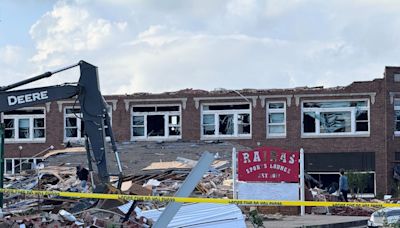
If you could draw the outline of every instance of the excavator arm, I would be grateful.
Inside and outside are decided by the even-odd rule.
[[[85,122],[85,133],[89,142],[88,148],[90,148],[97,166],[97,172],[100,182],[95,191],[100,192],[106,188],[106,184],[110,181],[110,175],[107,168],[105,130],[104,123],[108,125],[107,129],[111,139],[112,147],[116,157],[118,165],[120,178],[122,175],[122,170],[115,141],[106,107],[106,103],[100,91],[99,84],[97,67],[81,60],[79,63],[53,72],[47,72],[41,75],[36,76],[8,86],[0,87],[0,113],[9,111],[25,107],[30,107],[37,104],[41,104],[53,101],[65,99],[77,96],[81,109],[83,121]],[[77,85],[61,85],[19,90],[10,90],[17,87],[45,78],[49,77],[54,74],[78,66],[80,67],[80,77]],[[91,163],[90,156],[88,156],[89,164]]]

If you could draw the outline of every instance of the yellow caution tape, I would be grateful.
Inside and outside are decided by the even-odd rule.
[[[342,206],[365,207],[400,207],[400,204],[392,203],[382,203],[360,202],[333,202],[311,201],[291,201],[269,200],[255,200],[233,199],[209,198],[176,197],[154,196],[127,195],[121,194],[109,194],[89,193],[71,192],[49,191],[26,190],[14,189],[6,189],[0,189],[0,193],[22,194],[46,196],[55,196],[75,198],[111,199],[116,200],[121,199],[125,200],[146,201],[168,202],[187,203],[209,203],[226,204],[249,205],[272,206],[314,206],[329,207]]]

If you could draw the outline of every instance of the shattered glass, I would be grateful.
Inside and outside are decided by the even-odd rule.
[[[250,115],[248,114],[238,114],[238,134],[250,134]]]
[[[219,115],[219,134],[224,135],[233,135],[234,133],[234,115],[232,114],[228,114],[224,115]]]
[[[343,132],[351,132],[351,112],[325,112],[320,114],[320,133],[324,133]]]
[[[45,136],[45,130],[43,129],[34,129],[34,138],[44,138]]]
[[[303,107],[306,108],[332,108],[351,107],[367,107],[367,101],[331,101],[327,102],[304,102]]]
[[[16,137],[15,136],[14,123],[14,119],[4,119],[5,127],[5,138],[9,138],[8,139]]]
[[[77,132],[77,128],[68,128],[64,129],[66,130],[66,137],[78,137]]]

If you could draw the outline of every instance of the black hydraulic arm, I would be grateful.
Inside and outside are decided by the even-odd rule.
[[[97,166],[98,174],[101,183],[109,183],[109,174],[107,168],[105,141],[105,130],[104,123],[107,115],[107,107],[103,97],[100,92],[97,67],[82,61],[80,63],[80,69],[81,75],[78,83],[81,89],[78,97],[81,108],[82,116],[85,123],[85,132],[89,138],[90,148],[92,149],[95,160]]]
[[[83,121],[85,122],[85,132],[88,137],[91,150],[97,166],[98,176],[101,182],[96,191],[102,191],[102,187],[109,182],[109,175],[107,167],[106,154],[106,149],[105,130],[104,123],[107,123],[112,143],[112,148],[116,156],[120,173],[122,176],[122,171],[114,138],[112,132],[110,120],[107,111],[107,105],[100,91],[98,76],[97,67],[83,61],[78,63],[53,72],[49,72],[6,86],[0,88],[0,112],[5,112],[25,107],[30,107],[37,104],[41,104],[52,101],[70,98],[74,96],[78,97],[79,102],[81,109]],[[54,74],[77,66],[79,66],[81,75],[77,85],[62,85],[28,89],[18,90],[11,90],[11,89],[45,78],[49,77]]]
[[[70,69],[75,67],[79,65],[79,64],[80,63],[69,66],[63,68],[52,72],[47,72],[24,80],[7,86],[1,87],[0,86],[0,91],[5,91],[21,86],[38,80],[52,76],[54,74]]]
[[[38,104],[42,104],[48,102],[53,101],[70,98],[78,94],[79,92],[79,87],[71,85],[63,85],[59,86],[53,86],[21,90],[5,91],[0,91],[0,112],[5,112],[25,107],[29,107]]]

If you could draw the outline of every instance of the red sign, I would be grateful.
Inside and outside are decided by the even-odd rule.
[[[273,182],[299,182],[299,152],[290,152],[279,148],[267,147],[263,147],[248,151],[238,151],[238,181]]]

